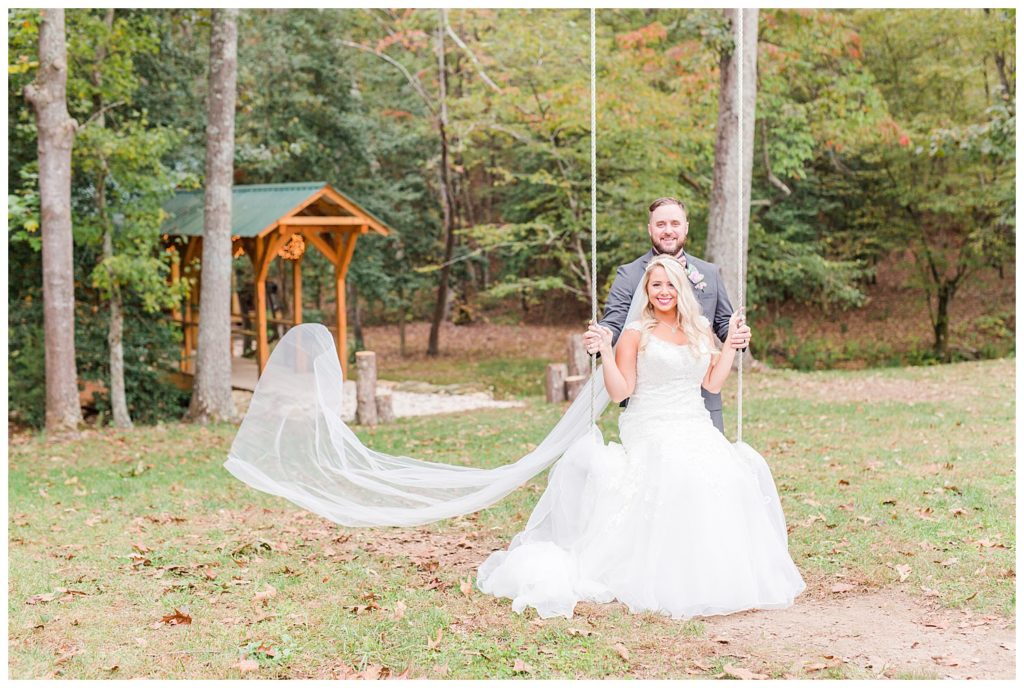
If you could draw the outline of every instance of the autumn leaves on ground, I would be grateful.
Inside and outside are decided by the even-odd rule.
[[[484,512],[422,528],[365,530],[342,528],[242,485],[220,467],[235,430],[171,424],[128,431],[90,430],[74,442],[52,443],[21,433],[11,439],[9,493],[9,674],[11,678],[324,678],[795,677],[799,678],[1014,676],[1015,541],[1013,359],[922,368],[812,373],[769,371],[745,375],[745,440],[763,452],[773,470],[790,527],[790,549],[809,586],[792,609],[678,622],[650,614],[631,615],[620,605],[580,605],[573,619],[538,620],[474,589],[475,568],[492,549],[502,547],[523,526],[545,483],[543,475]],[[374,448],[446,462],[493,466],[516,459],[544,437],[562,410],[529,395],[527,408],[410,419],[359,433]],[[500,390],[530,389],[540,369],[527,353],[477,365],[474,374]],[[602,418],[606,438],[615,438],[615,409]],[[431,367],[413,362],[407,372],[429,380]]]

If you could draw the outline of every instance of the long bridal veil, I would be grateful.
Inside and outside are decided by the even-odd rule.
[[[591,395],[596,418],[610,401],[600,373],[593,375],[549,434],[534,450],[512,463],[491,469],[457,466],[386,454],[367,448],[341,419],[343,379],[332,334],[322,325],[306,324],[291,328],[277,344],[256,387],[249,408],[232,445],[224,468],[251,487],[286,499],[333,522],[348,526],[413,526],[474,512],[494,503],[566,454],[576,458],[558,471],[558,479],[569,479],[570,473],[581,470],[581,458],[603,442],[591,416]],[[572,510],[572,504],[545,504],[543,499],[531,518],[531,525],[573,523],[575,519],[559,519],[556,510]],[[626,323],[637,318],[641,293],[639,288],[632,299]]]

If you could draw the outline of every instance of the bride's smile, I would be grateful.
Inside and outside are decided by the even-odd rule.
[[[651,278],[648,287],[648,297],[652,304],[654,304],[657,311],[666,314],[672,314],[673,320],[676,307],[677,296],[675,288],[670,282],[664,269],[660,267],[656,267],[652,272]]]

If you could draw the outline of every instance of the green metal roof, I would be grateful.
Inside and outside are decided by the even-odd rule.
[[[323,181],[307,182],[234,186],[232,193],[232,236],[254,237],[329,184]],[[169,216],[162,226],[161,233],[178,236],[202,236],[204,219],[204,191],[179,191],[162,206]],[[385,224],[369,213],[365,213],[383,226]],[[349,199],[358,209],[363,208]]]

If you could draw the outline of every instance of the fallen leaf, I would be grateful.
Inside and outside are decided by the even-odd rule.
[[[535,670],[533,667],[521,659],[515,659],[513,666],[513,672],[518,673],[531,673]]]
[[[253,598],[255,602],[258,602],[265,606],[269,600],[275,597],[277,592],[275,588],[268,583],[263,590],[256,592]]]
[[[921,586],[921,590],[923,591],[926,596],[937,597],[941,596],[941,594],[938,590],[930,588],[925,586]]]
[[[116,663],[103,668],[105,671],[112,672],[117,671],[119,668],[119,664]]]
[[[998,646],[1008,651],[1015,652],[1015,643],[1000,642]]]
[[[725,675],[744,680],[763,680],[768,678],[768,675],[753,672],[746,669],[729,664],[725,664],[723,667],[723,671]]]
[[[1007,547],[1000,543],[989,540],[978,540],[975,544],[982,548],[1007,549]]]
[[[54,663],[56,665],[62,665],[83,652],[82,648],[75,646],[63,646],[60,653]]]
[[[921,620],[920,623],[924,626],[937,628],[943,630],[948,629],[949,623],[946,619],[935,617],[937,618],[926,618]]]
[[[910,575],[912,571],[911,565],[904,564],[900,564],[893,567],[899,576],[899,581],[904,582]]]
[[[955,565],[960,560],[956,557],[951,557],[941,562],[935,562],[939,564],[944,567],[949,567]]]
[[[964,516],[968,514],[967,510],[957,507],[950,510],[950,513],[955,517],[959,517]]]
[[[836,583],[831,589],[831,593],[842,593],[851,591],[856,589],[856,586],[848,583]]]
[[[960,666],[960,662],[954,658],[950,655],[936,655],[932,657],[933,661],[938,664],[944,666],[955,667]]]
[[[161,622],[170,625],[190,625],[192,622],[192,617],[186,613],[184,613],[175,608],[173,613],[165,615],[161,618]]]
[[[438,649],[441,642],[443,629],[439,628],[437,630],[436,637],[433,639],[428,638],[427,643],[427,650],[434,650]]]
[[[804,672],[811,672],[824,670],[828,665],[823,662],[816,662],[804,666]]]
[[[234,666],[242,673],[246,673],[258,670],[259,664],[257,660],[251,659],[242,659]]]
[[[916,510],[916,515],[920,518],[924,520],[936,522],[939,520],[932,515],[933,511],[931,507],[924,507]]]
[[[405,614],[407,607],[404,601],[400,600],[396,602],[393,610],[392,617],[395,620],[399,620],[403,618]]]
[[[629,662],[630,658],[630,654],[627,648],[621,643],[615,643],[612,647],[616,652],[624,661]]]
[[[460,590],[463,595],[467,597],[471,597],[473,590],[473,584],[471,578],[467,578],[464,580],[460,580],[459,585]]]

